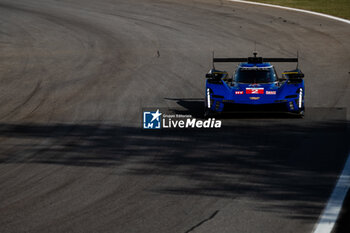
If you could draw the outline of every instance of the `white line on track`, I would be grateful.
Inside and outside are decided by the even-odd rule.
[[[236,2],[248,4],[257,5],[269,7],[277,8],[281,9],[294,11],[299,12],[316,15],[319,16],[324,17],[335,20],[340,21],[345,23],[350,24],[350,20],[348,20],[341,18],[325,14],[311,11],[300,9],[299,9],[288,7],[263,3],[253,2],[242,0],[230,0],[228,1],[235,2]]]
[[[340,212],[343,203],[350,186],[350,153],[344,167],[344,168],[332,193],[328,201],[327,205],[319,219],[319,220],[313,232],[314,233],[330,233],[334,226]]]

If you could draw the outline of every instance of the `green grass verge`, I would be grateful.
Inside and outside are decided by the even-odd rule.
[[[350,0],[252,0],[252,1],[272,4],[290,7],[308,10],[319,12],[339,17],[343,18],[350,19]]]

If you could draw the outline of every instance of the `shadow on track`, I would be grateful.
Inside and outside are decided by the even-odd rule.
[[[27,164],[50,164],[66,166],[102,167],[113,167],[117,170],[120,165],[129,164],[128,169],[122,175],[138,175],[142,177],[155,174],[164,177],[164,183],[160,186],[151,187],[148,191],[160,194],[210,196],[218,198],[235,198],[239,195],[260,200],[278,200],[284,208],[290,208],[299,212],[302,219],[315,218],[321,210],[323,202],[327,199],[335,179],[342,167],[347,155],[349,138],[346,121],[337,120],[331,121],[275,121],[271,120],[263,123],[253,120],[241,122],[224,122],[223,128],[219,129],[145,130],[131,127],[122,127],[111,124],[57,124],[51,125],[29,124],[0,124],[0,129],[3,148],[0,158],[1,164],[12,164],[16,163]],[[167,182],[166,177],[175,177],[182,182]],[[263,211],[275,211],[271,206],[262,206]],[[16,144],[3,143],[7,141],[16,141]]]

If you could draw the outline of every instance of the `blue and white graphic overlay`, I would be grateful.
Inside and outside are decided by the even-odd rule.
[[[143,128],[146,129],[161,129],[161,117],[162,113],[159,112],[159,110],[158,108],[156,112],[147,111],[143,112]]]

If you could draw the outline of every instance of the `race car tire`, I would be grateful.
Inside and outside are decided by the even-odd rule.
[[[300,118],[304,118],[305,114],[305,112],[306,111],[302,110],[298,112],[298,117]]]

